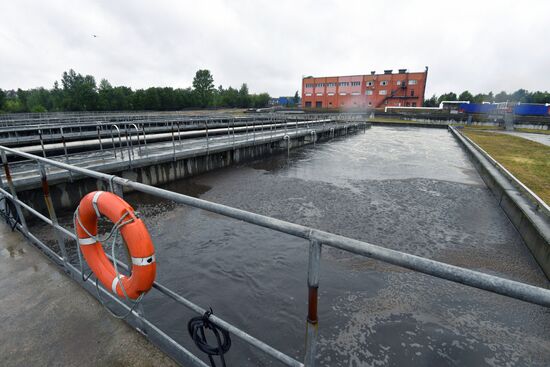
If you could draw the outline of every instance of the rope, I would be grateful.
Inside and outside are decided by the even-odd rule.
[[[210,307],[210,311],[206,311],[204,315],[192,318],[188,323],[188,330],[191,337],[199,349],[208,355],[209,360],[212,367],[216,367],[213,356],[217,355],[221,357],[222,367],[226,367],[224,356],[229,350],[231,346],[231,339],[228,331],[219,327],[210,321],[209,317],[214,313]],[[210,329],[215,336],[217,343],[217,347],[208,344],[205,333],[205,329]]]
[[[123,220],[131,213],[127,212],[120,217],[108,233],[104,238],[92,235],[82,223],[78,214],[79,207],[78,206],[73,215],[73,224],[76,232],[76,224],[77,222],[87,235],[95,241],[102,243],[109,240],[111,237],[113,238],[111,246],[112,251],[111,254],[116,275],[116,277],[126,300],[133,304],[125,314],[119,315],[115,313],[107,307],[103,299],[100,294],[99,287],[99,280],[96,275],[95,285],[96,285],[97,298],[105,309],[115,318],[124,319],[134,311],[134,310],[141,301],[145,293],[141,293],[139,297],[135,301],[129,298],[124,287],[120,273],[118,269],[118,261],[116,257],[116,250],[118,231],[125,225],[134,221],[133,217],[125,221]],[[77,239],[77,252],[79,260],[81,274],[83,282],[87,281],[93,274],[93,270],[87,275],[85,275],[81,250]]]
[[[0,209],[0,214],[5,218],[6,222],[10,227],[13,232],[17,226],[17,224],[21,224],[21,219],[20,221],[19,215],[12,200],[4,196],[0,198],[0,201],[4,201],[4,209]]]

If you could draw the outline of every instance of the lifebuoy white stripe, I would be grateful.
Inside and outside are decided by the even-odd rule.
[[[92,245],[96,243],[97,241],[94,239],[90,237],[86,238],[78,238],[78,241],[80,245]]]
[[[95,211],[98,218],[102,215],[100,214],[97,202],[99,198],[100,195],[103,194],[103,191],[96,191],[93,197],[92,201],[92,205]]]
[[[120,277],[119,279],[116,275],[114,278],[112,282],[112,291],[115,295],[117,293],[116,290],[118,284],[120,280],[121,280],[126,277],[124,275],[120,275]]]
[[[131,258],[132,262],[133,265],[142,266],[150,265],[156,261],[155,256],[154,254],[151,256],[143,258],[139,258],[133,257]]]

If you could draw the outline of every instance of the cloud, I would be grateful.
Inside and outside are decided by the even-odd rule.
[[[550,4],[544,1],[464,1],[452,3],[440,1],[309,1],[258,1],[244,0],[222,1],[133,1],[129,0],[107,1],[37,1],[21,0],[3,3],[0,17],[0,89],[48,87],[65,71],[72,67],[79,72],[110,80],[112,84],[142,88],[152,86],[189,87],[196,69],[207,68],[213,73],[216,85],[235,86],[247,81],[252,92],[266,91],[273,95],[290,95],[300,88],[302,75],[334,75],[367,74],[372,70],[395,69],[423,70],[426,65],[430,66],[427,94],[469,90],[473,92],[525,89],[545,89],[550,83],[550,74],[547,70],[550,53],[546,35],[550,33],[550,23],[546,18]]]

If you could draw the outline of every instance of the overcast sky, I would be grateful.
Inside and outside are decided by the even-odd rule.
[[[273,1],[234,0],[228,1],[97,0],[93,1],[43,0],[0,0],[0,89],[49,87],[66,70],[72,68],[81,73],[95,75],[97,82],[104,77],[114,85],[125,85],[135,88],[154,86],[189,87],[197,68],[210,68],[217,85],[237,87],[245,81],[253,92],[268,92],[273,96],[290,95],[301,88],[301,77],[305,75],[321,76],[366,74],[373,70],[406,68],[415,72],[430,66],[426,95],[468,89],[475,93],[485,91],[515,90],[521,87],[531,90],[550,90],[550,1],[414,1],[410,0],[370,1],[277,0]]]

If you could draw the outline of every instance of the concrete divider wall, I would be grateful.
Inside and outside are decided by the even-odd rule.
[[[102,171],[143,183],[156,186],[216,169],[248,161],[272,154],[287,151],[287,140],[275,140],[270,142],[258,142],[254,144],[251,140],[249,145],[236,147],[228,147],[224,149],[188,157],[145,165],[131,169]],[[89,192],[97,190],[109,190],[108,184],[100,180],[89,178],[79,178],[70,183],[66,180],[50,180],[50,194],[56,209],[75,210],[82,197]],[[289,134],[290,149],[317,142],[327,141],[334,137],[342,136],[353,132],[362,131],[362,127],[352,129],[338,126],[332,133],[330,130],[319,132],[315,135],[294,136]],[[45,203],[42,191],[37,184],[32,187],[25,187],[18,191],[18,197],[42,213],[47,214]]]
[[[538,210],[534,204],[527,198],[488,160],[469,142],[463,137],[459,131],[454,128],[450,128],[451,132],[464,148],[477,170],[483,180],[495,196],[499,204],[521,236],[523,240],[548,278],[550,279],[550,220],[545,214]]]

